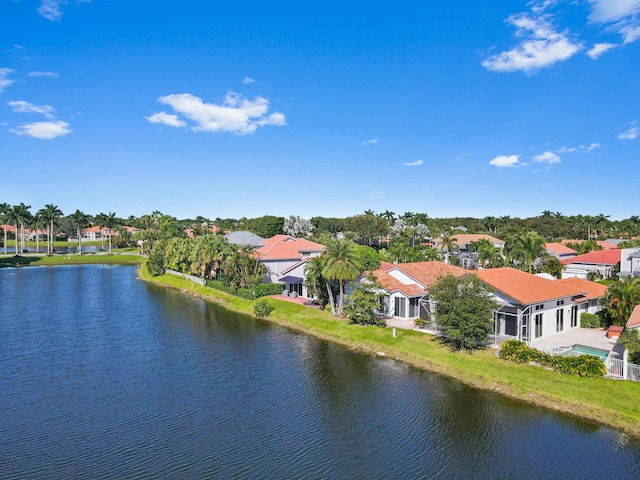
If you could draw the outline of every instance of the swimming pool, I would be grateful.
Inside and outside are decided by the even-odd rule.
[[[575,352],[578,354],[586,354],[605,358],[609,355],[609,351],[582,345],[576,344],[571,347],[571,352]]]

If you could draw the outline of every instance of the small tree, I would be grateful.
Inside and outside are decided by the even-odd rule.
[[[372,275],[368,275],[365,280],[358,284],[348,298],[348,302],[344,309],[345,314],[352,324],[369,325],[374,325],[382,327],[386,327],[386,321],[382,318],[378,317],[377,312],[381,310],[382,304],[382,300],[384,296],[382,288]]]
[[[262,320],[269,316],[274,309],[274,307],[265,299],[260,299],[255,302],[254,308],[254,314],[257,319]]]
[[[629,362],[635,364],[640,365],[640,333],[637,329],[633,329],[625,328],[625,329],[620,338],[619,343],[629,350]]]
[[[480,348],[487,339],[493,328],[492,311],[498,306],[489,292],[478,277],[470,275],[459,278],[452,275],[448,275],[441,278],[429,291],[429,299],[437,301],[436,314],[436,320],[439,327],[445,334],[443,341],[451,346],[452,350],[465,350],[470,351]]]

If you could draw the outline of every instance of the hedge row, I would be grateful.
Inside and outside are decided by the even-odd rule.
[[[592,355],[566,356],[553,356],[547,353],[528,347],[524,342],[517,340],[508,340],[502,344],[499,354],[499,358],[519,364],[529,363],[533,362],[540,365],[551,368],[555,371],[563,374],[576,375],[584,377],[594,378],[601,377],[607,373],[607,370],[603,359]]]
[[[592,314],[585,312],[580,315],[580,324],[581,328],[599,328],[601,325],[600,317],[596,314]]]
[[[207,282],[207,286],[245,299],[254,300],[266,296],[281,294],[284,290],[286,285],[283,283],[276,283],[260,284],[250,289],[248,288],[239,288],[235,289],[224,282],[217,280],[212,280]]]

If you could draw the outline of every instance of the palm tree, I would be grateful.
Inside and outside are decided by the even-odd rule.
[[[355,280],[361,274],[358,264],[358,260],[354,241],[343,239],[332,239],[328,244],[324,253],[325,261],[322,271],[322,275],[328,280],[334,280],[339,282],[339,303],[337,313],[338,317],[343,314],[344,296],[344,282]],[[327,283],[327,286],[330,297],[333,297],[330,287]]]
[[[39,253],[40,243],[40,231],[46,224],[43,214],[43,209],[41,209],[32,216],[30,220],[30,224],[31,228],[35,231],[36,241],[36,253]]]
[[[607,308],[608,312],[612,319],[615,325],[624,325],[630,316],[635,306],[640,303],[640,277],[632,278],[631,276],[627,276],[611,285],[608,290],[602,302]]]
[[[46,220],[47,224],[47,232],[48,248],[47,253],[52,254],[54,250],[54,242],[55,238],[54,227],[62,216],[63,212],[59,209],[57,205],[48,204],[40,211],[43,211],[43,216]]]
[[[94,217],[94,224],[99,227],[100,231],[101,241],[101,249],[104,250],[104,230],[106,226],[106,219],[107,215],[103,213],[100,213]]]
[[[7,254],[7,224],[10,218],[11,218],[10,214],[11,210],[11,205],[7,203],[0,203],[0,223],[2,223],[4,234],[4,240],[3,244],[4,248],[4,253]]]
[[[394,223],[393,222],[395,218],[395,213],[391,211],[387,210],[379,215],[381,216],[381,217],[386,219],[389,223],[390,225]]]
[[[453,237],[449,235],[442,236],[441,248],[445,255],[445,263],[449,264],[449,253],[455,251],[457,246],[457,238]]]
[[[112,241],[113,230],[119,225],[119,221],[116,217],[116,212],[110,212],[104,216],[104,226],[109,229],[108,246],[108,254],[111,255]]]
[[[367,210],[365,210],[364,213],[366,215],[373,215],[376,213],[373,210],[369,209]]]
[[[23,252],[25,247],[25,236],[24,225],[30,220],[31,214],[28,210],[32,207],[21,202],[20,205],[15,205],[13,208],[13,220],[15,221],[16,229],[16,255]],[[18,240],[18,225],[20,229],[19,241]]]
[[[77,232],[78,244],[78,254],[82,256],[82,230],[89,225],[89,216],[77,209],[76,212],[70,215],[70,219],[72,223],[76,228]]]
[[[532,273],[535,262],[545,254],[545,239],[536,232],[530,231],[523,231],[519,233],[511,236],[505,242],[505,255],[510,262],[515,262],[519,267]]]

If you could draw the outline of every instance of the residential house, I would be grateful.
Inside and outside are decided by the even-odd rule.
[[[234,231],[224,235],[229,244],[233,244],[242,247],[248,247],[255,248],[260,246],[265,240],[265,239],[249,231]]]
[[[515,338],[527,342],[540,339],[561,332],[579,327],[579,307],[572,299],[587,295],[587,290],[574,287],[556,280],[550,280],[508,267],[482,270],[474,272],[491,290],[499,306],[494,312],[495,330],[497,335]]]
[[[626,328],[640,330],[640,305],[636,305],[633,310],[626,324]]]
[[[307,261],[322,254],[326,250],[325,246],[303,238],[299,238],[280,234],[263,241],[259,247],[254,250],[255,254],[266,268],[267,272],[266,283],[282,282],[286,284],[285,289],[305,298],[310,297],[303,283],[305,278],[304,269]]]
[[[561,279],[556,281],[575,288],[586,293],[584,293],[572,298],[573,302],[577,304],[579,308],[579,314],[586,313],[595,314],[599,312],[600,310],[599,300],[606,295],[608,288],[607,286],[587,280],[575,277],[571,277],[569,278]]]
[[[385,290],[384,305],[382,313],[394,317],[406,319],[414,319],[427,314],[430,310],[428,299],[428,289],[436,283],[441,276],[451,274],[459,277],[469,273],[465,270],[455,266],[436,261],[416,262],[396,264],[382,262],[379,269],[371,272]]]
[[[553,256],[561,260],[569,259],[576,256],[577,252],[573,249],[572,249],[561,243],[551,242],[545,244],[545,248],[548,253]]]
[[[595,242],[599,246],[604,250],[618,249],[618,247],[616,243],[606,240],[599,240]],[[566,245],[569,243],[574,244],[581,244],[587,240],[578,239],[574,240],[570,239],[561,240],[561,244]]]
[[[621,260],[619,277],[629,276],[636,277],[640,276],[640,249],[629,248],[631,249],[621,249]]]
[[[469,250],[469,246],[472,242],[476,242],[480,240],[488,240],[493,246],[502,250],[504,247],[504,241],[490,235],[484,234],[477,234],[455,233],[450,236],[455,239],[457,250],[449,253],[458,258],[460,266],[467,269],[473,269],[477,268],[476,253]],[[443,250],[442,238],[440,237],[433,240],[434,247],[439,250]]]
[[[621,250],[613,249],[593,251],[582,255],[580,255],[561,261],[565,266],[562,273],[562,278],[567,278],[574,277],[586,279],[589,272],[596,271],[602,279],[612,278],[615,266],[621,262]]]

